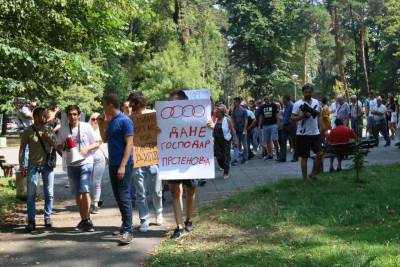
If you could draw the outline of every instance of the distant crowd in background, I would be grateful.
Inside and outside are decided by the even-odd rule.
[[[302,88],[303,98],[297,101],[292,100],[290,96],[284,96],[278,100],[271,96],[247,101],[241,97],[235,97],[229,108],[222,102],[215,102],[214,122],[216,126],[214,130],[215,146],[215,155],[220,166],[223,170],[223,175],[225,179],[229,178],[229,167],[241,164],[245,164],[257,155],[267,161],[286,162],[289,149],[292,153],[291,162],[297,162],[301,157],[304,181],[311,181],[319,171],[316,166],[311,174],[306,173],[306,159],[310,157],[310,150],[314,151],[317,162],[322,160],[321,147],[322,143],[343,143],[362,138],[375,139],[375,145],[379,146],[379,138],[381,134],[385,141],[384,147],[390,146],[393,139],[398,138],[400,97],[395,97],[391,93],[387,97],[377,96],[371,93],[366,97],[358,97],[352,94],[348,99],[341,95],[329,101],[326,96],[318,100],[313,98],[314,90],[313,85],[307,84]],[[341,170],[341,161],[336,169],[330,164],[330,172]],[[228,152],[233,148],[233,160]]]
[[[150,226],[149,213],[149,203],[153,206],[157,225],[163,224],[163,191],[171,190],[176,227],[170,238],[179,239],[184,233],[193,231],[192,216],[194,210],[196,187],[205,185],[207,180],[173,180],[163,184],[158,175],[158,165],[137,168],[133,166],[132,146],[135,126],[129,117],[133,114],[142,114],[155,111],[151,109],[142,93],[133,91],[122,104],[116,95],[106,96],[103,101],[104,112],[84,116],[78,105],[70,105],[64,111],[57,108],[46,110],[33,102],[16,100],[17,117],[24,129],[22,136],[19,157],[21,174],[27,177],[27,231],[31,232],[36,230],[36,194],[39,178],[42,177],[45,197],[44,220],[45,227],[52,227],[51,217],[54,197],[54,169],[56,165],[57,152],[63,159],[63,166],[69,177],[69,186],[75,197],[81,220],[76,227],[77,231],[90,232],[95,230],[90,214],[97,214],[103,203],[101,195],[103,178],[107,167],[113,192],[122,217],[122,224],[119,230],[113,234],[119,237],[122,244],[129,244],[132,240],[132,209],[137,205],[140,222],[139,231],[146,232]],[[314,88],[310,83],[302,87],[303,97],[295,102],[289,95],[275,100],[273,96],[247,101],[241,97],[234,98],[232,105],[219,101],[214,103],[207,127],[213,132],[215,156],[224,179],[229,179],[231,167],[246,163],[255,158],[281,163],[287,161],[296,162],[300,160],[304,183],[312,182],[321,171],[321,165],[324,155],[322,147],[324,143],[341,144],[364,138],[375,140],[375,146],[379,145],[380,134],[385,139],[385,146],[391,146],[391,141],[398,137],[400,98],[389,95],[385,98],[371,94],[366,98],[338,96],[330,101],[325,97],[319,100],[314,98]],[[171,94],[170,99],[175,101],[188,99],[184,91],[178,90]],[[76,148],[82,159],[78,162],[71,162],[68,155]],[[338,165],[335,169],[331,158],[330,172],[341,171],[341,158],[338,158]],[[312,156],[315,161],[310,173],[307,169],[307,162]],[[183,192],[186,192],[186,213],[183,217]],[[106,149],[103,144],[107,143]]]

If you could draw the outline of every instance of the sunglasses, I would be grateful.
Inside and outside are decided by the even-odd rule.
[[[92,118],[91,121],[98,121],[98,119],[96,118]]]

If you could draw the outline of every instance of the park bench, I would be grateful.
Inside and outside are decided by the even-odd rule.
[[[334,144],[324,143],[323,146],[324,158],[331,158],[340,157],[344,160],[348,160],[353,158],[357,153],[357,152],[367,156],[370,151],[370,148],[374,148],[376,141],[372,139],[362,139],[358,144],[355,142],[351,142],[340,144]],[[310,158],[315,159],[315,154]],[[322,163],[321,170],[323,170],[323,161]]]
[[[0,155],[0,166],[3,171],[4,175],[4,177],[12,177],[14,173],[14,169],[17,164],[12,164],[6,163],[6,161],[5,157]]]

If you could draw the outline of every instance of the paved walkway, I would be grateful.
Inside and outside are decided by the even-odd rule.
[[[140,266],[146,258],[166,235],[167,231],[173,227],[173,217],[170,206],[171,200],[167,193],[167,203],[165,211],[166,222],[162,227],[151,226],[148,233],[142,234],[136,231],[134,241],[131,245],[124,247],[119,247],[116,239],[111,236],[111,232],[117,230],[120,223],[120,216],[111,192],[108,179],[104,179],[103,192],[103,197],[105,201],[105,206],[98,215],[92,216],[96,227],[96,232],[83,234],[75,232],[73,228],[79,220],[79,216],[75,210],[74,203],[69,194],[69,190],[65,188],[67,178],[60,168],[57,168],[55,191],[56,213],[53,217],[55,228],[51,231],[46,231],[40,227],[37,234],[25,234],[22,225],[3,227],[0,234],[0,266],[131,266]],[[222,180],[221,174],[217,170],[217,179],[209,181],[206,186],[198,189],[197,199],[198,205],[241,191],[247,190],[256,186],[292,177],[300,177],[299,163],[285,163],[265,162],[259,159],[255,159],[244,165],[233,167],[230,180]],[[380,147],[372,150],[368,157],[369,164],[387,164],[399,162],[400,149],[393,147],[386,148]],[[16,149],[0,149],[0,155],[6,154],[11,163],[16,158]],[[139,221],[136,210],[134,216],[136,227]],[[351,164],[351,162],[346,162],[344,166]],[[19,213],[22,217],[23,208]],[[38,224],[42,223],[39,219]]]

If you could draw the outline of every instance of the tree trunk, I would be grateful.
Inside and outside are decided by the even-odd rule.
[[[190,38],[190,30],[187,24],[186,25],[186,20],[185,18],[187,13],[188,5],[188,0],[175,0],[175,4],[174,21],[177,24],[180,37],[180,40],[182,44],[183,45],[187,44]]]
[[[361,59],[363,68],[365,83],[365,84],[367,91],[367,93],[370,93],[369,80],[368,76],[368,72],[366,60],[365,51],[365,45],[366,33],[365,20],[364,22],[365,17],[363,16],[364,15],[360,16],[360,27],[361,25],[360,32]]]
[[[340,80],[343,86],[343,90],[344,90],[347,101],[349,101],[349,97],[347,85],[347,82],[345,74],[345,70],[343,62],[344,52],[343,43],[340,37],[340,32],[338,19],[337,8],[338,7],[332,6],[332,25],[335,36],[336,52],[336,60],[338,65]]]
[[[350,14],[352,27],[352,31],[354,40],[354,44],[355,62],[355,87],[358,88],[359,88],[360,84],[359,83],[359,62],[358,43],[358,35],[356,30],[354,18],[354,14],[352,6],[350,4]]]
[[[310,38],[308,37],[306,37],[304,41],[304,45],[303,64],[304,64],[303,68],[303,85],[307,83],[308,81],[308,74],[307,76],[308,70],[308,56],[309,42]]]

